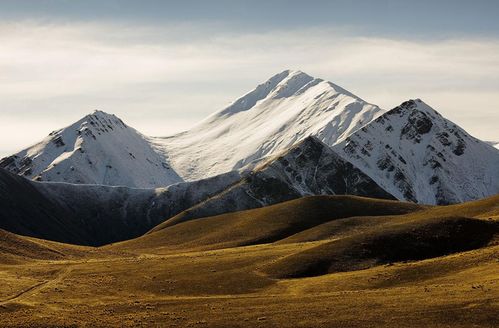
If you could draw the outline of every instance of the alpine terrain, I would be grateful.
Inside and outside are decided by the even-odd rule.
[[[81,184],[103,184],[144,188],[163,187],[177,182],[198,180],[241,168],[249,164],[254,164],[265,157],[279,153],[311,135],[315,136],[328,145],[333,145],[384,112],[379,108],[366,102],[334,84],[308,75],[302,72],[288,70],[274,76],[224,109],[214,114],[189,131],[165,138],[152,138],[146,137],[126,125],[118,117],[98,111],[59,131],[55,131],[40,143],[0,161],[0,166],[28,178],[43,181],[67,182]]]
[[[420,100],[410,100],[391,110],[386,112],[332,83],[308,75],[300,71],[287,70],[274,76],[227,107],[215,113],[188,131],[168,137],[146,137],[124,123],[116,116],[97,111],[66,128],[52,133],[43,141],[16,154],[0,160],[0,167],[33,180],[142,188],[164,188],[181,182],[192,182],[218,176],[212,191],[209,186],[200,193],[207,197],[230,187],[241,177],[260,167],[276,156],[297,150],[293,148],[308,138],[304,148],[321,150],[311,151],[318,167],[302,167],[304,155],[296,160],[294,168],[282,165],[271,176],[292,189],[276,187],[270,194],[274,201],[258,199],[261,206],[303,195],[348,193],[369,196],[381,196],[378,189],[374,195],[361,189],[367,176],[390,197],[425,204],[448,204],[477,199],[499,193],[499,150],[471,136],[458,126],[446,119]],[[218,206],[242,210],[248,206],[240,199],[236,207],[231,201]],[[348,187],[340,192],[340,181],[351,179],[351,173],[363,177],[355,183],[352,179],[344,183]],[[327,160],[317,160],[323,155]]]
[[[287,70],[274,76],[234,102],[228,107],[212,115],[188,131],[170,137],[153,139],[156,146],[169,156],[174,167],[185,180],[193,180],[240,168],[264,157],[277,154],[309,136],[315,136],[327,145],[333,145],[372,120],[383,112],[380,108],[365,101],[333,83],[312,77],[300,71]]]
[[[334,153],[331,149],[313,137],[309,137],[294,147],[275,158],[270,158],[260,166],[250,171],[242,172],[233,171],[202,180],[180,183],[161,188],[148,189],[99,185],[82,185],[48,182],[34,182],[0,169],[0,229],[29,236],[75,244],[96,246],[137,237],[161,223],[171,225],[187,220],[242,210],[257,208],[309,195],[355,195],[391,199],[396,199],[381,188],[370,178]]]
[[[53,132],[41,142],[7,158],[0,160],[0,166],[12,172],[37,181],[48,181],[65,182],[79,184],[95,184],[124,186],[144,188],[158,186],[164,186],[182,181],[181,177],[172,169],[167,159],[152,148],[149,139],[125,124],[117,117],[98,110],[69,126],[60,130]]]
[[[367,174],[386,190],[399,199],[426,204],[443,204],[456,203],[490,196],[499,193],[499,151],[490,145],[471,136],[458,126],[443,117],[420,99],[408,101],[382,115],[332,148],[342,156]]]

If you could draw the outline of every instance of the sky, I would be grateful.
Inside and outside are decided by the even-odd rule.
[[[187,129],[213,112],[223,108],[273,75],[286,69],[296,69],[333,82],[371,103],[388,110],[411,98],[420,98],[473,135],[484,140],[499,140],[499,19],[499,1],[423,0],[333,1],[230,0],[224,1],[92,0],[0,0],[0,157],[9,155],[40,140],[52,131],[68,125],[96,109],[115,114],[146,135],[165,136]]]

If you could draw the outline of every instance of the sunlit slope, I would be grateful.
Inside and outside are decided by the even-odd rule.
[[[315,226],[329,221],[353,216],[366,215],[385,215],[404,214],[425,208],[415,204],[395,201],[374,199],[352,196],[310,196],[274,205],[256,209],[225,214],[184,222],[180,221],[176,225],[160,224],[149,233],[139,238],[118,244],[114,247],[133,250],[138,249],[165,247],[176,249],[196,248],[200,247],[205,248],[210,247],[214,248],[229,247],[274,242]]]
[[[371,121],[384,111],[378,107],[368,103],[355,95],[333,83],[310,76],[300,71],[286,70],[272,77],[235,101],[227,107],[214,113],[189,130],[170,137],[151,139],[154,147],[166,154],[175,169],[184,180],[191,181],[241,168],[251,163],[258,162],[267,157],[276,155],[310,136],[314,136],[329,146],[343,140],[352,133]]]
[[[450,327],[496,327],[497,300],[499,296],[497,270],[498,245],[427,260],[378,266],[364,270],[334,273],[316,277],[296,279],[275,279],[260,272],[263,266],[303,250],[314,247],[316,243],[294,244],[267,244],[197,252],[178,252],[166,255],[145,254],[114,256],[103,255],[95,260],[55,261],[0,267],[2,282],[9,287],[0,289],[0,326],[109,326],[132,327],[143,326],[262,327]]]
[[[14,234],[1,229],[0,230],[0,264],[8,264],[21,263],[32,260],[59,260],[84,255],[90,248],[48,241]]]
[[[159,227],[142,237],[111,246],[112,249],[151,253],[166,253],[182,250],[196,250],[226,248],[267,243],[288,244],[292,243],[299,245],[304,242],[319,242],[314,246],[304,250],[298,245],[294,253],[264,265],[262,272],[276,278],[291,278],[320,275],[333,272],[352,271],[395,262],[416,261],[467,251],[496,244],[499,230],[499,223],[492,218],[499,213],[497,206],[498,196],[464,204],[440,207],[423,207],[409,203],[348,196],[313,196],[252,210],[237,212],[180,223],[173,226]]]

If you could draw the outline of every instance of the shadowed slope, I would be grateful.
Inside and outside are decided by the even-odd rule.
[[[241,178],[237,171],[197,182],[172,185],[167,188],[151,189],[142,189],[96,185],[78,185],[63,183],[34,182],[0,168],[0,228],[16,234],[72,244],[97,246],[138,237],[166,219],[203,200],[214,193],[224,190],[228,185]]]
[[[361,217],[352,217],[325,223],[303,231],[278,242],[281,243],[295,243],[343,237],[374,227],[381,229],[382,225],[391,223],[398,218],[390,216],[381,216],[377,217],[371,216],[363,216]],[[499,196],[494,196],[479,200],[465,203],[446,206],[436,206],[428,207],[424,210],[404,215],[404,220],[408,220],[424,219],[430,217],[460,216],[474,218],[496,218],[499,214]]]
[[[385,226],[381,229],[375,229],[355,235],[326,243],[305,251],[281,259],[267,266],[263,271],[273,277],[280,278],[293,278],[315,276],[335,272],[351,271],[365,269],[377,265],[403,261],[413,261],[426,259],[479,248],[487,245],[499,232],[499,224],[495,222],[487,222],[483,220],[463,217],[446,217],[444,218],[433,218],[389,226]]]
[[[18,234],[63,242],[80,243],[84,243],[92,240],[91,236],[87,235],[82,225],[77,220],[69,220],[70,216],[68,212],[51,200],[43,195],[31,182],[24,178],[11,174],[0,168],[0,228]]]
[[[0,179],[5,180],[0,197],[0,201],[4,201],[9,211],[6,217],[0,216],[0,228],[16,233],[57,241],[96,246],[135,238],[145,233],[158,224],[169,226],[188,220],[262,207],[310,195],[342,195],[347,194],[388,199],[394,198],[362,172],[338,156],[327,146],[314,137],[310,137],[277,157],[268,159],[264,164],[250,171],[239,172],[235,171],[200,181],[178,184],[156,189],[142,189],[96,185],[76,185],[64,183],[39,183],[26,180],[3,171]]]
[[[330,242],[325,243],[308,250],[288,256],[268,265],[263,271],[273,277],[290,278],[313,276],[334,272],[349,271],[368,268],[376,265],[402,261],[421,260],[474,249],[497,243],[499,234],[499,223],[496,219],[499,214],[499,195],[483,200],[457,205],[432,208],[399,216],[368,218],[348,218],[324,224],[302,232],[280,242],[283,243],[301,242],[326,238],[333,238]],[[374,224],[368,220],[376,220]]]

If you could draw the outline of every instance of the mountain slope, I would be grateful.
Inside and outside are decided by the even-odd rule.
[[[490,145],[471,136],[455,124],[447,120],[422,101],[418,99],[408,101],[382,115],[338,144],[333,147],[335,151],[367,174],[383,188],[401,200],[407,200],[425,204],[442,204],[455,203],[482,198],[499,193],[499,151]]]
[[[224,109],[212,115],[190,130],[171,137],[153,139],[155,146],[169,156],[175,169],[185,180],[194,180],[240,168],[252,162],[267,156],[275,155],[292,146],[310,135],[315,136],[328,145],[332,145],[341,140],[382,113],[381,109],[366,102],[342,88],[324,80],[312,77],[302,72],[288,70],[274,76]]]
[[[41,192],[36,188],[36,184],[24,178],[10,173],[0,168],[0,229],[4,229],[13,233],[45,239],[78,244],[86,244],[92,238],[85,230],[83,225],[77,220],[72,220],[70,213],[60,206],[52,199]]]
[[[146,188],[168,185],[182,180],[170,166],[164,156],[157,153],[151,146],[148,139],[132,128],[128,127],[118,117],[99,111],[94,112],[71,125],[58,131],[53,132],[41,142],[18,153],[0,161],[0,167],[25,177],[39,181],[53,181],[80,184],[92,184],[115,185]]]
[[[240,180],[221,192],[196,205],[164,222],[154,229],[159,229],[193,219],[266,206],[310,195],[345,195],[345,194],[387,199],[396,199],[393,195],[388,193],[361,171],[340,157],[326,145],[315,137],[309,137],[276,157],[267,159],[264,163],[244,175]]]
[[[227,185],[239,179],[239,174],[235,172],[193,183],[182,183],[159,189],[141,189],[95,185],[80,185],[64,183],[35,182],[13,174],[0,168],[0,229],[21,235],[74,244],[96,246],[139,236],[170,217],[190,207],[212,195],[225,189]]]
[[[138,237],[169,218],[224,190],[233,183],[239,180],[240,176],[237,172],[230,172],[223,175],[189,183],[181,183],[162,188],[150,189],[95,185],[78,185],[63,183],[33,183],[40,192],[69,214],[66,220],[74,220],[83,223],[83,230],[93,237],[83,244],[97,246]]]
[[[275,158],[270,159],[259,167],[249,172],[241,172],[233,171],[210,178],[198,181],[175,184],[164,188],[144,189],[98,185],[80,185],[64,183],[42,182],[33,182],[1,170],[6,181],[13,180],[22,185],[25,190],[21,191],[7,185],[4,193],[7,206],[13,205],[12,210],[4,217],[0,217],[0,228],[13,232],[46,239],[96,246],[132,238],[139,236],[166,220],[170,226],[178,221],[260,207],[308,195],[324,194],[329,195],[340,194],[349,194],[394,199],[367,176],[337,155],[327,146],[314,137],[309,137],[288,151]],[[47,220],[50,224],[57,223],[57,227],[52,228],[35,214],[47,212]],[[74,234],[57,234],[56,230],[74,228]],[[22,225],[36,224],[30,231],[21,230]],[[17,211],[23,215],[16,218]],[[38,197],[40,201],[31,202]],[[45,210],[47,206],[54,209]]]
[[[495,141],[487,141],[485,142],[492,146],[498,149],[499,149],[499,142]]]

